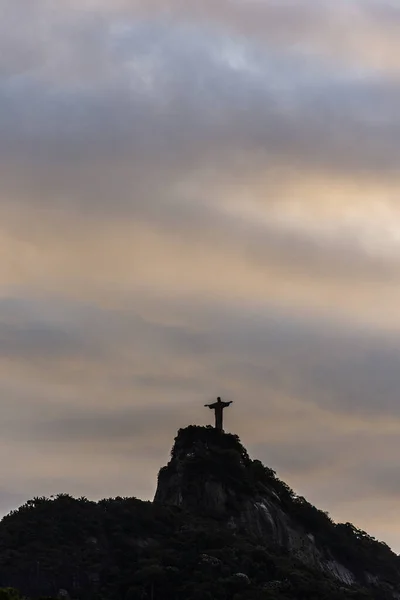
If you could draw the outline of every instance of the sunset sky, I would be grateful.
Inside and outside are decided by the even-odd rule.
[[[178,427],[212,423],[212,413],[202,405],[220,396],[235,402],[226,413],[226,430],[238,434],[251,455],[278,471],[278,476],[336,520],[350,521],[400,551],[400,141],[400,2],[383,0],[0,0],[0,496],[0,515],[34,496],[64,492],[95,499],[118,495],[152,499],[158,470],[166,462]]]

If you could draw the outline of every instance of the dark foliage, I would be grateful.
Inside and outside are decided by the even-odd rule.
[[[322,573],[308,568],[281,549],[262,545],[244,532],[231,530],[224,519],[133,498],[113,498],[96,503],[83,498],[76,499],[64,494],[51,499],[35,498],[3,519],[0,526],[0,600],[19,600],[15,587],[25,596],[42,599],[56,597],[60,589],[67,590],[71,597],[92,600],[317,600],[387,600],[393,597],[391,585],[399,585],[398,557],[386,546],[348,524],[335,525],[326,513],[317,510],[277,478],[275,473],[257,461],[251,461],[237,436],[223,434],[211,428],[190,427],[179,432],[172,451],[172,459],[185,458],[186,467],[200,482],[204,476],[222,479],[240,495],[272,494],[277,497],[288,514],[355,571],[369,570],[388,583],[378,588],[361,589],[345,587]],[[174,460],[160,472],[160,478],[167,476],[174,467]]]

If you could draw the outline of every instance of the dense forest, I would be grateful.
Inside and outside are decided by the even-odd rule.
[[[273,543],[262,542],[243,531],[230,527],[225,515],[189,510],[156,502],[146,502],[133,498],[118,497],[95,502],[62,494],[52,498],[35,498],[4,518],[0,524],[0,600],[16,600],[19,596],[31,598],[61,597],[86,600],[175,600],[345,600],[386,600],[394,598],[400,582],[400,560],[387,546],[349,524],[335,524],[329,517],[298,496],[269,469],[257,461],[252,461],[236,436],[220,434],[211,428],[190,427],[179,432],[172,451],[171,463],[160,471],[159,480],[167,477],[176,466],[176,461],[189,454],[185,464],[201,485],[202,477],[212,474],[238,490],[238,496],[268,492],[276,495],[288,514],[316,537],[318,543],[327,547],[355,572],[369,571],[379,577],[379,585],[346,585],[299,561],[286,550]],[[202,441],[207,443],[207,458],[193,449],[203,447]]]

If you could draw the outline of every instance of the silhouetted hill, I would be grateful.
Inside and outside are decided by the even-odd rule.
[[[66,590],[72,598],[113,600],[158,599],[207,600],[295,600],[341,600],[347,598],[358,600],[400,598],[400,560],[388,547],[348,524],[335,525],[328,516],[299,497],[268,468],[250,458],[237,437],[208,428],[191,426],[178,432],[168,465],[160,470],[154,503],[131,498],[116,498],[97,502],[60,495],[53,499],[36,498],[4,518],[0,524],[0,585],[16,587],[28,597],[56,596],[60,589]]]

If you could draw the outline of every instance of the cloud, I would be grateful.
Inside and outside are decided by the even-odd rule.
[[[192,0],[185,2],[178,0],[150,0],[145,3],[140,0],[80,0],[60,1],[55,10],[44,0],[14,4],[9,0],[3,0],[2,6],[8,21],[14,25],[12,37],[7,29],[2,39],[13,49],[12,53],[21,63],[21,54],[30,65],[38,53],[58,40],[60,31],[64,32],[68,27],[79,30],[82,23],[93,23],[106,27],[111,24],[116,30],[123,31],[127,22],[160,16],[170,23],[185,21],[208,25],[225,31],[232,36],[241,36],[279,47],[289,46],[307,55],[314,53],[326,60],[339,61],[342,65],[352,63],[359,66],[381,70],[397,71],[396,51],[398,47],[399,9],[389,0],[341,0],[333,4],[327,0],[319,0],[317,4],[311,0],[247,2],[231,0],[222,0],[217,3],[206,0],[200,4]],[[32,38],[32,31],[42,33],[41,44],[30,44],[28,53],[20,52]],[[35,28],[24,27],[21,17],[23,11]],[[83,56],[80,64],[86,64]],[[26,43],[17,45],[22,39]],[[95,40],[91,37],[91,47]]]
[[[39,53],[37,65],[4,78],[1,95],[4,118],[2,143],[26,143],[29,153],[34,142],[43,153],[48,143],[53,151],[64,153],[90,150],[90,156],[129,149],[135,154],[154,152],[166,160],[165,145],[174,144],[182,160],[190,149],[202,153],[203,160],[214,146],[215,154],[238,143],[247,149],[261,150],[268,156],[304,161],[312,156],[314,169],[320,161],[328,168],[336,161],[342,170],[350,167],[391,170],[396,139],[398,83],[396,78],[386,78],[372,70],[361,74],[354,68],[323,64],[316,53],[304,56],[289,45],[278,47],[261,45],[250,37],[233,37],[222,28],[218,29],[206,20],[196,24],[190,20],[166,19],[161,12],[119,23],[81,11],[49,11],[37,2],[32,16],[43,28],[33,28],[22,48],[33,38],[32,45],[45,45],[45,53]],[[305,3],[297,8],[305,23],[328,11],[324,2],[322,11]],[[267,2],[265,11],[283,11],[287,18],[294,6],[281,8]],[[238,10],[249,13],[260,10],[261,5],[242,7],[238,4]],[[233,3],[226,3],[227,7],[234,9]]]
[[[321,271],[370,270],[371,255],[382,254],[398,257],[397,144],[397,80],[371,71],[361,78],[354,69],[322,64],[317,54],[305,57],[289,47],[266,47],[249,38],[231,38],[224,29],[161,17],[157,12],[115,27],[103,16],[93,20],[91,12],[47,12],[39,2],[33,12],[48,27],[48,19],[58,20],[60,37],[50,32],[46,43],[56,45],[51,58],[20,74],[4,79],[1,92],[3,110],[2,152],[3,210],[5,220],[25,212],[29,228],[40,219],[50,227],[58,227],[60,220],[85,216],[88,230],[95,212],[95,222],[119,218],[150,222],[150,226],[204,239],[206,230],[211,231],[211,239],[223,238],[230,253],[228,238],[236,237],[250,259],[263,262],[263,256],[288,256],[288,261]],[[374,277],[390,279],[398,268],[373,261]],[[82,59],[92,52],[97,68],[81,72]],[[326,217],[317,207],[322,193],[326,205],[338,207]],[[314,15],[309,5],[304,14],[306,20]],[[248,204],[256,205],[253,215],[248,215]],[[36,248],[23,248],[26,254],[36,253]]]

